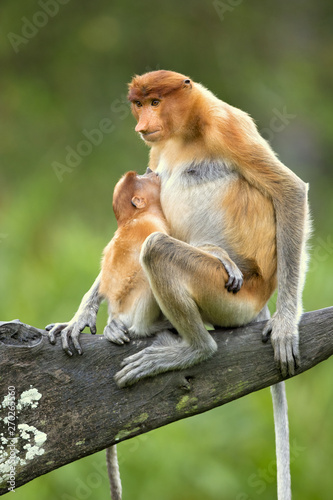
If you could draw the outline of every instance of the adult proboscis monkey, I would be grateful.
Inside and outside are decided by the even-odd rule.
[[[271,339],[276,360],[283,376],[292,375],[300,362],[298,334],[298,325],[302,310],[301,297],[306,271],[306,242],[309,229],[307,185],[279,161],[269,145],[260,135],[252,119],[244,112],[220,100],[204,87],[182,74],[161,70],[134,77],[129,86],[129,98],[137,123],[136,130],[151,149],[149,166],[161,178],[161,203],[171,234],[153,233],[146,239],[141,252],[141,261],[156,300],[165,316],[178,331],[180,339],[171,337],[163,343],[158,342],[125,359],[121,370],[115,378],[120,387],[131,384],[143,377],[174,369],[186,368],[213,355],[217,345],[204,326],[205,321],[217,326],[234,327],[264,319],[268,320],[263,331],[263,340]],[[284,384],[272,387],[277,434],[278,500],[290,500],[289,445],[286,402]],[[71,337],[80,351],[78,337],[85,324],[95,329],[95,318],[83,312],[76,323],[62,333],[64,348],[69,351],[67,337]],[[270,319],[267,302],[278,287],[276,311]],[[93,288],[87,302],[94,303]]]

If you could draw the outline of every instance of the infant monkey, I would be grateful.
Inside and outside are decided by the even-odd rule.
[[[69,344],[70,336],[78,353],[83,354],[78,338],[81,333],[87,325],[92,333],[96,333],[96,316],[103,298],[107,300],[109,307],[109,319],[104,331],[105,338],[115,343],[123,344],[132,338],[147,336],[172,326],[165,320],[151,290],[148,280],[140,264],[140,254],[142,245],[148,236],[154,232],[168,234],[169,230],[160,202],[160,179],[157,174],[148,168],[144,175],[139,175],[133,171],[126,173],[118,182],[115,187],[113,197],[113,209],[117,220],[118,228],[109,244],[105,247],[101,271],[89,291],[84,295],[78,310],[68,323],[57,323],[46,326],[51,344],[56,344],[56,336],[60,333],[64,349],[70,357],[73,353]]]
[[[107,300],[109,309],[109,319],[104,331],[104,336],[109,340],[118,344],[122,344],[137,336],[147,336],[169,326],[168,322],[163,320],[162,314],[150,288],[148,280],[140,264],[140,257],[141,247],[148,235],[156,231],[168,234],[167,223],[160,204],[160,179],[156,174],[148,169],[146,174],[141,176],[133,171],[126,173],[117,184],[114,190],[113,201],[113,209],[117,220],[118,228],[113,238],[104,250],[98,294]],[[115,445],[107,449],[107,465],[111,491],[112,500],[121,500],[121,483],[116,449]]]
[[[118,228],[113,238],[104,250],[98,291],[99,295],[107,300],[109,311],[109,319],[104,331],[104,336],[109,340],[118,344],[122,344],[137,336],[147,336],[169,326],[168,322],[162,320],[162,314],[150,288],[148,280],[140,264],[140,257],[141,247],[147,237],[152,233],[156,231],[168,234],[168,227],[160,203],[160,178],[148,168],[146,175],[138,175],[133,171],[126,173],[115,186],[113,197],[113,209],[117,220]],[[122,491],[117,456],[116,445],[107,449],[107,465],[111,491],[112,500],[122,500]]]
[[[104,331],[104,336],[109,340],[118,344],[129,342],[131,338],[147,336],[171,326],[164,318],[153,295],[147,278],[140,264],[140,253],[142,244],[150,234],[157,231],[168,235],[168,226],[160,205],[160,177],[148,168],[146,175],[138,175],[133,171],[126,173],[117,184],[114,190],[113,201],[113,209],[117,220],[118,228],[113,238],[104,250],[99,287],[99,295],[107,300],[109,309],[109,319]]]
[[[68,336],[71,336],[77,350],[82,353],[78,338],[80,333],[86,326],[90,327],[92,334],[96,332],[96,316],[101,300],[106,298],[109,308],[109,319],[104,331],[105,338],[115,343],[123,344],[132,338],[147,336],[172,326],[164,318],[151,290],[149,282],[140,263],[140,255],[142,244],[151,233],[156,232],[168,234],[169,229],[160,204],[160,177],[148,168],[145,175],[139,175],[133,171],[126,173],[115,186],[113,197],[113,208],[117,221],[118,227],[112,239],[105,249],[100,273],[89,291],[83,298],[77,312],[69,323],[58,323],[47,326],[51,343],[55,343],[56,335],[61,332],[63,346],[68,354],[72,354],[68,342]],[[116,445],[107,449],[107,464],[111,490],[112,500],[122,500],[122,491],[117,456]]]
[[[138,175],[133,171],[126,173],[115,186],[113,197],[113,209],[117,220],[118,228],[113,238],[104,250],[98,292],[99,296],[107,300],[109,311],[109,319],[104,331],[104,336],[109,340],[118,344],[122,344],[137,336],[147,336],[169,326],[168,321],[163,321],[162,314],[150,288],[149,282],[140,264],[140,257],[141,247],[148,235],[156,231],[168,234],[167,223],[160,204],[160,178],[148,168],[146,175]],[[117,456],[116,445],[107,449],[107,465],[111,491],[112,500],[122,500],[122,491]]]

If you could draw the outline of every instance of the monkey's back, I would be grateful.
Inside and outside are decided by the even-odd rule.
[[[108,301],[110,316],[120,318],[129,325],[133,324],[135,316],[142,307],[147,308],[150,303],[154,302],[154,309],[156,309],[155,300],[150,289],[149,283],[139,261],[141,248],[146,238],[153,232],[160,232],[167,233],[167,223],[162,215],[143,214],[123,225],[118,228],[113,238],[104,250],[101,269],[101,279],[99,293]]]

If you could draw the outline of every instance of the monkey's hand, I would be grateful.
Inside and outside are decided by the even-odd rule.
[[[119,345],[123,345],[126,341],[126,343],[130,342],[130,339],[128,335],[128,329],[122,321],[118,319],[114,319],[105,326],[103,334],[108,340]]]
[[[267,342],[270,336],[274,351],[274,358],[280,369],[283,376],[294,375],[296,368],[300,365],[299,342],[298,326],[290,322],[284,317],[276,313],[275,312],[271,319],[267,323],[263,331],[263,341]]]
[[[48,332],[49,339],[52,344],[56,344],[56,335],[61,334],[62,347],[69,356],[74,355],[69,346],[69,339],[70,337],[77,352],[81,355],[83,352],[79,340],[79,336],[85,327],[89,327],[92,334],[96,334],[96,319],[97,313],[96,308],[88,306],[79,309],[70,322],[66,323],[59,323],[51,324],[45,327]]]
[[[229,277],[228,281],[226,282],[225,287],[228,291],[229,292],[237,293],[240,289],[243,283],[243,275],[242,273],[236,264],[231,260],[230,261],[224,260],[226,261],[222,261],[222,262]]]
[[[228,279],[224,287],[230,292],[236,293],[240,290],[243,283],[243,275],[242,273],[236,264],[229,256],[227,252],[223,249],[214,245],[207,244],[200,246],[200,250],[201,249],[213,256],[218,258],[223,265],[228,275]]]

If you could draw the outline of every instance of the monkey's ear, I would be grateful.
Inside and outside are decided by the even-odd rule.
[[[131,201],[132,205],[140,209],[145,207],[146,205],[146,200],[143,198],[136,196],[134,196]]]

